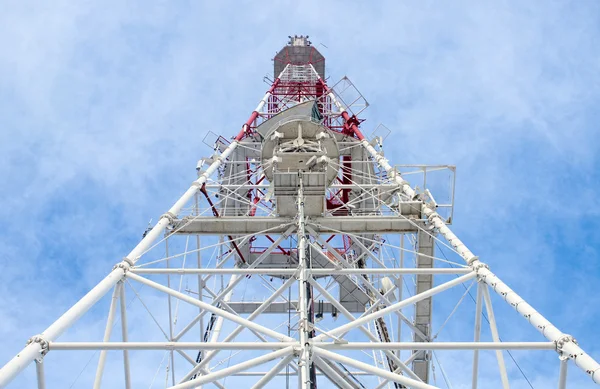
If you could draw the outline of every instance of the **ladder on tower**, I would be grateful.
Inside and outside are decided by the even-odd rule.
[[[376,321],[376,328],[379,338],[383,342],[389,342],[391,341],[385,320],[382,318],[378,318]],[[386,355],[387,360],[389,369],[392,373],[396,373],[398,367],[394,361],[390,357]],[[405,389],[406,387],[401,384],[394,382],[395,388],[400,389]]]

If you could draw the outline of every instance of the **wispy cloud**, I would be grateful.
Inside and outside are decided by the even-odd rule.
[[[597,113],[600,60],[597,48],[600,9],[596,2],[459,3],[448,5],[437,2],[408,3],[282,2],[277,5],[242,2],[232,4],[171,2],[126,4],[119,2],[6,2],[0,15],[0,161],[0,218],[6,228],[0,238],[0,330],[3,340],[0,364],[11,358],[30,336],[40,331],[104,275],[131,248],[151,218],[163,213],[193,179],[196,160],[211,151],[200,142],[207,131],[233,136],[264,90],[262,76],[272,72],[270,59],[289,34],[308,32],[327,58],[332,82],[346,73],[370,102],[366,127],[382,122],[393,130],[385,147],[393,163],[450,163],[458,165],[457,198],[454,229],[496,271],[563,330],[572,331],[581,343],[600,357],[593,327],[600,317],[590,297],[598,294],[598,202]],[[532,363],[526,371],[538,388],[551,387]],[[578,371],[569,375],[578,389],[592,386]],[[441,359],[451,373],[462,371],[448,358]],[[92,312],[86,324],[101,326]],[[459,382],[462,375],[449,373]]]

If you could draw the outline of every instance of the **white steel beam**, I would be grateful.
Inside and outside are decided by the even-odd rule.
[[[256,234],[272,234],[283,233],[292,218],[261,216],[248,217],[234,216],[223,216],[219,218],[219,223],[214,223],[215,218],[208,216],[199,216],[192,219],[174,220],[175,234],[195,234],[208,235],[231,234],[237,235]],[[372,233],[404,233],[417,232],[420,225],[424,225],[424,220],[403,218],[396,216],[338,216],[334,217],[313,217],[308,223],[321,233],[334,233],[338,231],[358,234],[368,231]]]
[[[218,342],[49,342],[49,349],[53,351],[78,350],[240,350],[244,349],[265,350],[283,348],[291,346],[301,346],[297,341],[269,342],[231,342],[222,341]],[[326,342],[311,342],[313,346],[325,349],[338,350],[361,350],[365,349],[382,350],[410,350],[414,349],[421,350],[554,350],[556,346],[554,342],[350,342],[346,343]]]
[[[346,343],[326,342],[314,342],[313,346],[331,350],[426,350],[554,350],[556,345],[552,342],[501,342],[496,341],[492,342],[350,342]]]
[[[37,385],[38,389],[45,389],[46,387],[45,382],[44,363],[43,359],[39,359],[41,360],[36,360],[35,365],[36,365],[36,369]]]
[[[430,275],[445,275],[466,274],[472,272],[471,268],[466,267],[464,268],[373,268],[319,269],[311,269],[311,274],[319,276],[328,275],[360,275],[364,274],[383,275],[413,275],[417,274]],[[131,272],[138,274],[169,274],[184,275],[195,274],[226,275],[231,274],[252,275],[256,274],[265,275],[293,275],[297,272],[297,268],[226,268],[216,269],[202,268],[198,269],[194,268],[179,268],[175,269],[159,268],[132,268]]]
[[[121,324],[122,334],[122,342],[128,342],[127,314],[126,310],[127,310],[125,294],[125,286],[123,282],[121,282],[120,295],[119,293],[120,301]],[[131,376],[130,371],[129,352],[125,349],[123,352],[124,374],[125,384],[125,389],[131,389]]]
[[[566,389],[567,385],[567,377],[568,363],[569,359],[567,358],[561,358],[560,361],[559,379],[558,382],[558,389]]]
[[[474,342],[479,344],[481,335],[481,329],[482,307],[483,292],[482,291],[485,286],[478,282],[477,288],[476,307],[474,331]],[[473,353],[472,383],[472,389],[477,389],[478,383],[479,352],[479,349],[475,349]],[[553,345],[555,343],[550,343]]]
[[[500,339],[492,304],[487,285],[481,285],[485,304],[491,331],[492,339],[496,342],[500,342]],[[496,350],[496,355],[498,363],[502,384],[504,389],[509,389],[510,385],[509,384],[507,373],[502,351],[500,350]]]
[[[116,310],[117,300],[119,296],[120,290],[123,286],[123,282],[119,282],[114,288],[108,314],[103,341],[104,342],[109,342],[111,336]],[[106,358],[107,351],[103,349],[100,353],[95,380],[93,386],[94,389],[100,389],[102,380]]]
[[[413,333],[413,341],[428,341],[432,335],[431,331],[432,315],[432,297],[421,301],[415,304],[414,312],[414,324],[421,333],[425,334],[425,340],[415,331]],[[420,229],[417,234],[417,244],[418,252],[415,265],[419,268],[433,268],[434,264],[433,256],[434,252],[434,241],[433,237],[430,233]],[[430,358],[426,353],[422,353],[412,362],[413,371],[421,377],[424,382],[429,382]],[[433,285],[433,275],[416,275],[416,293],[431,289]]]
[[[168,295],[167,297],[169,329],[169,341],[172,341],[174,336],[173,329],[172,306],[172,296]],[[175,374],[174,357],[174,353],[172,349],[169,353],[170,355],[170,361],[171,379],[172,385],[175,385]],[[165,246],[166,266],[168,268],[170,268],[169,248],[169,239],[168,234],[165,239]],[[167,287],[171,289],[171,275],[167,273]],[[186,253],[187,251],[187,241],[186,243]],[[184,264],[185,262],[185,255],[184,257]]]
[[[270,342],[226,342],[221,341],[217,342],[51,342],[49,346],[51,350],[55,351],[76,350],[241,350],[245,349],[258,350],[271,350],[289,347],[290,346],[299,346],[298,341]]]

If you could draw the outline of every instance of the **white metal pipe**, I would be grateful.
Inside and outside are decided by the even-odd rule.
[[[480,342],[481,332],[482,305],[483,292],[482,291],[484,285],[478,283],[477,287],[476,308],[475,318],[474,335],[474,342],[478,343]],[[472,389],[477,389],[478,383],[479,350],[480,349],[475,349],[473,355],[472,385]],[[555,343],[551,343],[553,347]]]
[[[124,275],[124,269],[120,267],[116,267],[111,273],[99,283],[49,327],[37,337],[47,342],[53,341],[74,323],[111,289]],[[41,341],[34,341],[29,344],[0,370],[0,387],[4,387],[27,366],[33,361],[41,356],[43,350]]]
[[[184,294],[142,277],[133,273],[128,273],[127,277],[131,279],[173,296],[192,305],[202,308],[206,311],[214,313],[227,319],[280,341],[293,341],[293,339],[286,336],[261,325],[255,323],[236,315],[218,308],[210,304],[205,303]]]
[[[262,376],[268,373],[267,371],[248,371],[244,372],[240,372],[232,374],[230,376],[243,377],[247,376],[250,377]],[[297,374],[294,370],[288,373],[286,372],[280,372],[275,375],[277,376],[297,376]],[[359,371],[353,371],[349,373],[355,376],[369,376],[372,374]],[[325,375],[320,371],[316,371],[316,375],[321,376]]]
[[[466,274],[472,272],[471,268],[466,267],[464,268],[369,268],[359,269],[355,268],[341,269],[311,269],[311,274],[316,275],[347,275],[370,274],[392,274],[411,275],[415,274],[424,275],[445,275]],[[178,269],[158,268],[134,268],[130,270],[137,274],[175,274],[179,275],[188,274],[224,274],[244,274],[279,275],[294,275],[298,269],[275,268],[271,269],[263,268],[258,269],[254,268],[235,268],[213,269],[204,268],[198,269],[194,268]]]
[[[563,333],[526,302],[484,265],[450,229],[439,215],[425,203],[421,206],[423,213],[472,269],[476,271],[480,279],[492,288],[497,293],[543,335],[549,340],[557,343],[560,347],[559,351],[574,361],[575,365],[588,374],[596,384],[600,384],[600,364],[591,357],[568,335]],[[363,146],[376,161],[387,173],[389,178],[394,180],[399,186],[404,194],[411,199],[416,198],[416,192],[411,188],[409,183],[403,179],[399,173],[393,169],[386,159],[375,150],[365,138],[361,140]]]
[[[569,358],[565,358],[560,360],[559,380],[558,381],[558,389],[566,389],[567,381],[567,376],[568,364]]]
[[[349,357],[343,356],[339,354],[328,351],[318,347],[313,347],[313,353],[327,359],[334,360],[339,362],[356,368],[388,380],[396,382],[415,389],[438,389],[440,388],[397,374],[373,366]]]
[[[471,279],[477,275],[473,272],[464,275],[415,295],[404,300],[379,310],[368,315],[363,316],[351,322],[336,328],[329,331],[330,334],[337,336],[359,326],[407,306],[427,298]],[[323,334],[314,338],[315,341],[323,341],[327,336]]]
[[[493,342],[376,342],[351,342],[347,343],[325,342],[314,342],[313,346],[331,350],[366,350],[370,349],[377,350],[552,350],[556,348],[554,342],[501,342],[495,341]]]
[[[289,363],[296,357],[292,354],[284,358],[266,373],[262,377],[259,381],[254,384],[251,389],[260,389],[264,387],[268,383]]]
[[[120,292],[120,288],[123,287],[123,283],[118,283],[114,288],[111,301],[107,320],[103,340],[103,342],[109,342],[111,337],[115,314],[116,312],[117,300]],[[102,380],[106,358],[107,351],[103,349],[100,353],[96,374],[93,386],[94,389],[100,389]]]
[[[173,329],[172,306],[172,296],[168,295],[167,297],[169,329],[169,340],[172,341],[174,336]],[[175,385],[175,376],[174,357],[174,353],[172,349],[169,354],[170,354],[170,363],[171,377],[172,385]],[[169,240],[168,235],[165,239],[165,246],[166,266],[168,268],[170,268],[169,248]],[[171,289],[171,275],[167,273],[167,287]],[[183,263],[185,264],[185,260],[186,258],[184,253]],[[187,252],[187,242],[186,247],[184,252]],[[197,192],[193,195],[196,196]]]
[[[250,360],[243,362],[239,364],[222,369],[216,372],[201,376],[193,380],[178,384],[169,389],[185,389],[194,388],[201,385],[213,382],[224,377],[240,372],[265,363],[275,359],[289,355],[293,353],[293,348],[290,346]]]
[[[214,190],[223,189],[239,190],[258,189],[269,189],[270,184],[246,184],[238,185],[230,184],[232,185],[224,184],[206,184],[205,187],[207,189],[216,189]],[[345,184],[333,183],[327,187],[334,190],[343,189],[367,189],[382,188],[386,189],[395,188],[397,185],[375,184],[369,184],[367,183],[358,185],[356,184]],[[225,163],[245,163],[248,161],[232,161],[230,160]],[[353,161],[353,163],[361,163],[361,161]],[[367,162],[370,164],[373,162]]]
[[[403,295],[404,279],[402,274],[396,279],[396,284],[398,291],[398,300],[401,301],[403,300]],[[401,233],[400,241],[399,268],[404,269],[404,242],[405,236]],[[402,341],[402,321],[398,317],[397,328],[397,340],[398,342]],[[401,357],[401,353],[399,349],[397,355],[400,360]]]
[[[125,286],[122,282],[122,286],[119,293],[120,297],[120,310],[121,318],[122,340],[124,342],[128,342],[128,334],[126,305],[125,290]],[[131,378],[130,371],[129,352],[125,349],[123,352],[124,374],[125,384],[125,389],[131,389]]]
[[[45,382],[44,363],[43,359],[41,359],[36,361],[36,369],[37,385],[38,389],[45,389],[46,387]]]
[[[487,285],[481,285],[485,304],[491,331],[492,339],[496,342],[500,342],[500,339],[498,331],[492,304]],[[509,384],[507,373],[502,351],[500,350],[496,350],[496,355],[500,373],[502,384],[504,389],[509,389],[510,385]]]
[[[197,268],[200,269],[202,268],[202,260],[201,239],[199,233],[196,237],[197,258]],[[204,282],[201,274],[197,274],[198,300],[203,301]],[[204,317],[200,315],[199,324],[199,339],[202,339],[205,330],[204,323]],[[196,193],[195,198],[195,212],[198,217],[200,215],[199,198],[199,193]],[[199,307],[199,315],[203,312]],[[202,359],[205,355],[201,355]]]
[[[54,351],[77,350],[241,350],[245,349],[260,350],[271,350],[289,347],[290,346],[299,346],[298,341],[291,341],[287,342],[231,342],[227,343],[223,342],[50,342],[50,349]]]

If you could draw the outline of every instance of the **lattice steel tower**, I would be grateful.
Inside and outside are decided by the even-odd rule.
[[[600,384],[600,365],[586,354],[572,337],[560,331],[505,284],[449,230],[453,210],[454,166],[392,166],[383,155],[383,141],[390,131],[381,125],[367,138],[361,131],[361,113],[369,104],[346,77],[332,87],[326,83],[324,58],[305,36],[293,36],[274,58],[274,78],[269,89],[235,138],[214,137],[214,155],[198,162],[197,178],[176,203],[145,234],[137,246],[113,267],[111,273],[47,329],[30,339],[24,349],[0,370],[0,387],[7,385],[29,365],[35,361],[38,389],[57,376],[49,370],[62,369],[60,375],[78,375],[67,363],[51,364],[67,352],[91,354],[91,372],[82,375],[76,387],[149,387],[193,388],[215,386],[219,388],[447,388],[449,383],[436,380],[436,372],[448,379],[436,355],[461,349],[461,364],[470,366],[461,386],[475,388],[483,370],[495,372],[499,387],[510,387],[504,359],[505,350],[524,349],[557,351],[558,387],[564,389],[569,360]],[[542,334],[536,342],[502,342],[491,302],[495,293],[523,317],[523,326],[531,325]],[[87,310],[108,311],[101,333],[70,335],[69,330]],[[472,290],[475,296],[470,316],[459,320],[471,339],[459,341],[441,331],[465,312],[458,308]],[[479,363],[481,350],[492,350],[494,363]],[[446,259],[444,251],[459,260]]]

